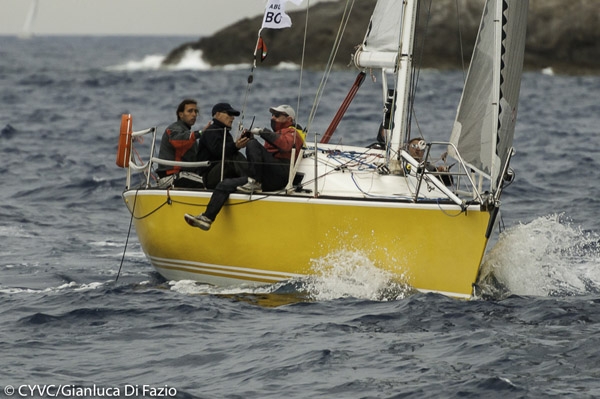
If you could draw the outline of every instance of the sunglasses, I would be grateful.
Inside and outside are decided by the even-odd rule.
[[[276,118],[278,118],[282,116],[288,117],[289,115],[285,113],[277,112],[273,112],[272,115],[273,116]]]
[[[421,151],[425,150],[426,146],[425,142],[422,140],[415,143],[410,144],[410,147]]]

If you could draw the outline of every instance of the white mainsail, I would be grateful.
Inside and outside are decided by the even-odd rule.
[[[395,0],[379,0],[375,7],[364,39],[360,51],[356,53],[355,61],[356,65],[362,68],[387,68],[393,70],[396,68],[399,51],[402,26],[402,15],[404,8],[404,4]]]
[[[472,168],[489,177],[492,191],[499,185],[502,169],[509,155],[513,140],[522,70],[527,18],[528,0],[487,0],[483,14],[474,51],[451,137],[451,141],[457,148],[464,161]],[[456,156],[454,149],[450,146],[449,151],[450,155]]]

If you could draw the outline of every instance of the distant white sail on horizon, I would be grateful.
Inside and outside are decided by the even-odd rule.
[[[21,35],[20,36],[24,38],[28,38],[33,35],[32,31],[32,27],[38,10],[39,0],[33,0],[24,23]]]

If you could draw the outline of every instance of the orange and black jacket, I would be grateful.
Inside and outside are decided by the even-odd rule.
[[[162,137],[159,152],[159,158],[165,160],[189,162],[195,162],[197,158],[198,145],[196,140],[201,137],[201,132],[197,131],[191,131],[189,126],[182,121],[178,120],[167,127]],[[158,165],[157,172],[160,177],[177,173],[182,170],[194,170],[194,168],[185,169],[178,166]]]

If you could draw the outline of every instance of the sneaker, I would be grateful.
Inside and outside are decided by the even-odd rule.
[[[253,179],[249,177],[247,183],[241,186],[238,186],[237,189],[238,191],[249,194],[256,192],[261,192],[262,190],[262,184]]]
[[[207,217],[202,214],[195,216],[189,214],[185,214],[184,217],[185,220],[190,226],[197,227],[205,231],[209,230],[213,221]]]

